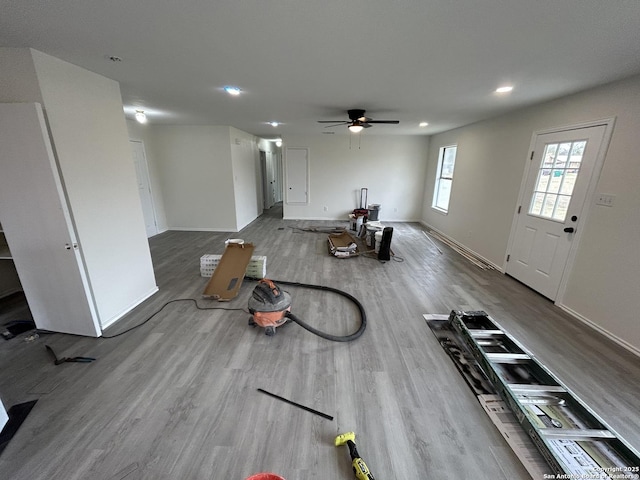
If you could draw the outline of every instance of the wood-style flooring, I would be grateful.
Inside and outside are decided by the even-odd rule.
[[[288,480],[353,479],[347,447],[334,447],[334,439],[340,432],[355,431],[359,451],[378,480],[403,479],[521,479],[529,478],[423,320],[424,313],[447,313],[453,309],[484,310],[527,348],[635,448],[640,449],[640,359],[569,316],[541,296],[499,272],[481,270],[445,246],[439,254],[417,224],[395,222],[392,245],[396,261],[381,263],[367,256],[340,260],[328,255],[326,236],[290,227],[347,226],[347,222],[284,221],[275,208],[238,233],[185,232],[169,231],[149,239],[159,292],[104,333],[110,337],[149,318],[170,300],[193,298],[202,308],[219,307],[239,310],[198,310],[192,302],[172,302],[141,327],[109,340],[50,333],[28,343],[23,335],[0,343],[0,397],[6,407],[38,398],[38,403],[0,458],[0,478],[16,480],[176,480],[199,479],[241,480],[257,472],[272,471]],[[334,343],[313,335],[294,323],[280,327],[273,338],[248,325],[247,301],[255,283],[246,281],[235,300],[223,304],[200,296],[208,280],[199,275],[200,256],[222,252],[229,236],[255,243],[255,255],[267,255],[267,273],[270,278],[326,285],[346,290],[365,305],[369,324],[362,337],[351,343]],[[293,298],[292,311],[318,329],[340,336],[357,329],[357,311],[347,300],[330,293],[287,287]],[[59,356],[97,357],[93,364],[67,363],[55,366],[43,345],[49,344]],[[333,422],[259,392],[258,387],[333,416]],[[14,305],[0,306],[0,322],[28,315],[27,309]]]

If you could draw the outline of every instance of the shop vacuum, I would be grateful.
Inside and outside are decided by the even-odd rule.
[[[257,285],[254,289],[248,303],[249,312],[252,316],[249,320],[249,326],[259,326],[265,329],[265,335],[275,336],[276,328],[293,321],[308,331],[325,339],[338,342],[347,342],[352,341],[360,337],[366,328],[367,321],[364,307],[356,298],[346,292],[331,287],[278,280],[260,279]],[[282,290],[278,284],[331,292],[342,296],[354,303],[360,313],[360,325],[356,332],[345,336],[337,336],[320,331],[309,325],[291,312],[291,294]]]

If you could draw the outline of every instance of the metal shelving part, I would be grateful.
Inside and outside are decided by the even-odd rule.
[[[508,405],[549,464],[559,474],[568,476],[560,478],[640,479],[640,455],[530,353],[484,311],[452,311],[448,319],[502,398]]]

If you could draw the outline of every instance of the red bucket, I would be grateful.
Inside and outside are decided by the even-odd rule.
[[[245,480],[285,480],[284,478],[278,475],[271,473],[258,473],[246,478]]]

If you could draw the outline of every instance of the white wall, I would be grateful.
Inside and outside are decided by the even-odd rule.
[[[579,221],[583,234],[565,294],[557,303],[578,317],[604,331],[631,348],[640,351],[640,290],[640,162],[638,158],[640,147],[640,77],[635,77],[438,135],[432,136],[424,200],[423,221],[448,235],[498,265],[503,266],[507,250],[509,235],[533,131],[616,117],[614,131],[596,191],[616,195],[614,207],[597,206],[590,198],[589,215]],[[457,142],[458,150],[449,215],[441,215],[430,208],[437,163],[438,147]]]
[[[153,143],[150,136],[150,132],[152,127],[148,124],[143,125],[136,121],[127,119],[126,122],[130,140],[140,140],[144,145],[150,179],[152,198],[155,210],[158,234],[168,230],[164,200],[161,184],[161,178],[158,163],[155,158]]]
[[[33,49],[32,54],[48,123],[67,195],[72,207],[72,213],[101,325],[106,327],[157,290],[143,219],[118,83]]]
[[[284,196],[284,217],[290,219],[310,219],[347,220],[349,213],[360,205],[360,188],[368,188],[368,204],[381,204],[379,215],[380,221],[418,221],[421,217],[423,192],[429,141],[428,137],[418,136],[379,136],[365,132],[359,137],[355,135],[316,135],[287,137],[284,147],[309,147],[310,176],[309,205],[288,205]]]
[[[231,158],[233,173],[234,193],[236,216],[236,231],[240,230],[257,218],[262,212],[263,197],[262,199],[261,170],[257,143],[255,137],[247,133],[232,127],[230,131]]]
[[[165,207],[167,228],[175,230],[236,231],[236,218],[234,200],[233,170],[231,159],[230,130],[228,126],[151,126],[149,137],[152,141],[145,145],[157,165]]]
[[[7,103],[25,103],[36,102],[42,104],[43,101],[30,48],[12,48],[0,47],[0,64],[3,70],[0,75],[0,102]]]

